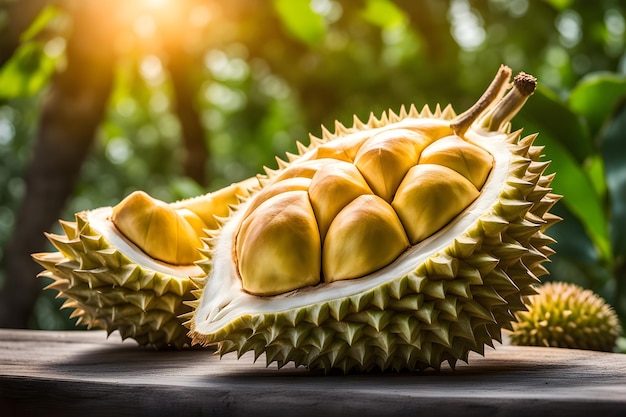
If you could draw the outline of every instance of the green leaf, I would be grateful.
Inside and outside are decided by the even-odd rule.
[[[612,259],[611,248],[605,212],[602,202],[590,178],[566,147],[559,142],[549,133],[541,133],[535,143],[544,145],[545,159],[552,161],[550,165],[549,170],[557,173],[551,185],[555,193],[563,195],[562,204],[566,205],[569,211],[575,215],[599,250],[603,258],[608,260]]]
[[[588,75],[581,80],[571,93],[568,99],[569,106],[575,112],[585,118],[589,126],[591,136],[595,137],[602,127],[603,124],[613,112],[619,100],[626,95],[626,76],[610,73],[603,72]]]
[[[274,0],[274,6],[283,24],[289,33],[297,39],[305,43],[313,46],[318,45],[322,42],[326,34],[326,27],[323,18],[312,10],[310,6],[310,0]]]
[[[605,172],[604,167],[604,162],[600,154],[596,154],[587,159],[585,166],[587,173],[598,195],[603,201],[605,197],[607,192],[607,188]]]
[[[601,151],[604,160],[606,180],[610,199],[610,208],[611,216],[609,223],[613,247],[616,257],[619,255],[626,255],[626,138],[623,133],[626,132],[626,105],[622,105],[615,117],[610,122],[602,136]]]
[[[39,13],[35,19],[27,29],[21,34],[20,38],[21,42],[25,42],[34,39],[48,24],[54,17],[58,15],[59,11],[56,7],[52,6],[48,6],[43,8]]]
[[[21,45],[12,57],[0,70],[0,97],[5,98],[28,97],[33,95],[40,91],[47,83],[54,70],[56,60],[43,53],[43,48],[40,43],[31,41]]]
[[[583,163],[587,158],[595,153],[591,138],[585,125],[581,122],[581,118],[576,114],[551,90],[539,85],[535,93],[524,107],[516,118],[517,122],[523,121],[522,126],[526,127],[529,122],[538,127],[541,134],[549,136],[569,150],[579,164]]]
[[[564,220],[553,225],[549,230],[549,235],[558,241],[554,248],[556,251],[555,258],[566,258],[571,262],[582,264],[595,265],[599,263],[599,254],[597,249],[579,218],[572,213],[565,204],[562,199],[550,212],[559,216]]]
[[[564,10],[570,7],[570,6],[573,2],[573,0],[545,0],[548,4],[552,5],[555,9],[560,10]]]
[[[189,178],[185,177],[178,177],[173,179],[169,184],[170,191],[173,200],[177,201],[198,196],[206,193],[206,190],[200,185],[196,182]]]
[[[361,12],[361,16],[367,21],[375,25],[386,29],[391,28],[405,24],[406,20],[406,17],[402,10],[397,7],[394,3],[388,0],[367,0],[365,9]]]

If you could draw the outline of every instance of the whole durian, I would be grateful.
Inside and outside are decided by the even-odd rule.
[[[517,312],[517,322],[513,322],[513,330],[510,336],[511,343],[515,345],[539,346],[586,349],[601,351],[613,351],[618,337],[621,333],[621,327],[615,311],[607,304],[605,300],[592,291],[571,283],[561,282],[547,282],[537,288],[538,294],[529,297],[527,305],[528,311]]]
[[[102,250],[123,257],[125,268],[137,268],[141,276],[157,272],[187,284],[178,313],[167,307],[171,317],[180,314],[193,344],[216,345],[219,353],[254,351],[255,358],[265,353],[267,365],[293,363],[314,369],[354,371],[438,368],[445,360],[452,366],[460,359],[466,361],[471,350],[482,354],[485,346],[501,340],[501,329],[510,329],[516,312],[524,310],[524,297],[533,294],[537,277],[547,272],[542,264],[553,251],[547,246],[554,241],[543,232],[559,218],[547,212],[560,197],[549,188],[553,175],[543,175],[549,163],[540,161],[542,147],[533,146],[535,134],[521,138],[521,131],[510,133],[510,121],[535,89],[535,78],[522,73],[510,84],[511,70],[503,65],[480,101],[458,117],[451,107],[419,110],[412,106],[361,122],[356,116],[352,128],[336,122],[334,134],[325,129],[321,138],[312,137],[308,147],[298,142],[298,155],[288,154],[288,162],[278,159],[278,169],[231,187],[228,204],[214,204],[212,194],[170,206],[141,193],[132,194],[118,206],[80,214],[85,220],[81,227],[95,228]],[[92,291],[94,271],[117,278],[122,272],[115,262],[90,263],[85,274],[80,264],[91,248],[82,243],[82,251],[64,251],[60,242],[80,240],[77,233],[55,240],[63,255],[44,254],[37,257],[72,304],[76,300],[69,290],[80,275],[85,293]],[[79,309],[100,312],[103,308],[87,296]],[[152,294],[151,280],[143,279],[135,292]],[[116,325],[105,310],[99,320],[114,329]],[[168,339],[148,336],[149,344]],[[195,253],[199,235],[205,246]],[[152,313],[142,308],[143,321]],[[216,216],[220,225],[207,225]],[[131,329],[122,335],[137,338]],[[116,284],[107,287],[115,294]]]

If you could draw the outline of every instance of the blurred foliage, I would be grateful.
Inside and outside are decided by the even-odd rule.
[[[211,190],[260,172],[264,165],[275,167],[274,156],[295,150],[295,139],[308,143],[307,132],[320,135],[320,122],[331,129],[335,119],[349,125],[354,114],[363,119],[389,108],[397,111],[402,104],[453,104],[459,112],[472,103],[485,87],[501,63],[537,76],[541,86],[514,122],[514,128],[524,127],[526,133],[540,132],[538,143],[545,145],[546,158],[553,161],[549,172],[558,172],[553,184],[555,192],[566,196],[554,210],[565,219],[550,230],[558,241],[549,279],[571,281],[598,292],[626,318],[626,160],[626,109],[623,102],[626,91],[626,11],[619,0],[551,0],[539,1],[519,0],[357,0],[191,1],[180,41],[198,63],[188,73],[198,81],[197,103],[213,157],[206,170]],[[135,10],[126,29],[112,38],[119,50],[114,91],[94,149],[85,164],[76,191],[63,216],[70,220],[76,211],[114,204],[134,189],[142,189],[159,198],[169,201],[206,192],[181,174],[180,124],[172,112],[171,86],[163,63],[168,59],[158,41],[158,36],[173,36],[159,30],[161,23],[156,7],[172,7],[185,2],[144,0],[147,8]],[[72,16],[57,9],[47,8],[23,35],[20,47],[0,71],[0,183],[7,185],[0,189],[0,248],[7,241],[24,187],[22,177],[37,124],[38,106],[54,68],[62,68],[64,47]],[[36,328],[71,328],[72,324],[56,311],[58,305],[46,291],[37,306]],[[0,25],[8,18],[0,13]]]

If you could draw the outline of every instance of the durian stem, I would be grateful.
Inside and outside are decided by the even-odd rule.
[[[495,101],[501,99],[505,92],[510,86],[509,81],[513,71],[507,66],[501,65],[496,75],[488,87],[483,94],[475,104],[467,110],[455,118],[450,125],[456,135],[462,136],[487,108]]]
[[[498,102],[493,109],[483,116],[478,124],[489,131],[502,131],[510,121],[519,111],[523,106],[528,98],[533,94],[536,88],[536,78],[531,75],[521,72],[513,79],[513,88],[509,91],[507,95]]]

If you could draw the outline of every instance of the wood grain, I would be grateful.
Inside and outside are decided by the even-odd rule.
[[[502,346],[487,350],[485,356],[471,355],[468,364],[457,365],[456,369],[431,370],[415,373],[325,374],[291,366],[279,370],[274,366],[267,368],[263,356],[255,364],[252,356],[246,355],[239,359],[229,354],[220,359],[208,350],[160,351],[139,347],[132,341],[122,342],[115,333],[108,340],[102,331],[51,332],[47,331],[0,330],[0,410],[2,416],[188,416],[331,416],[435,415],[492,416],[626,416],[626,355],[566,349]]]

